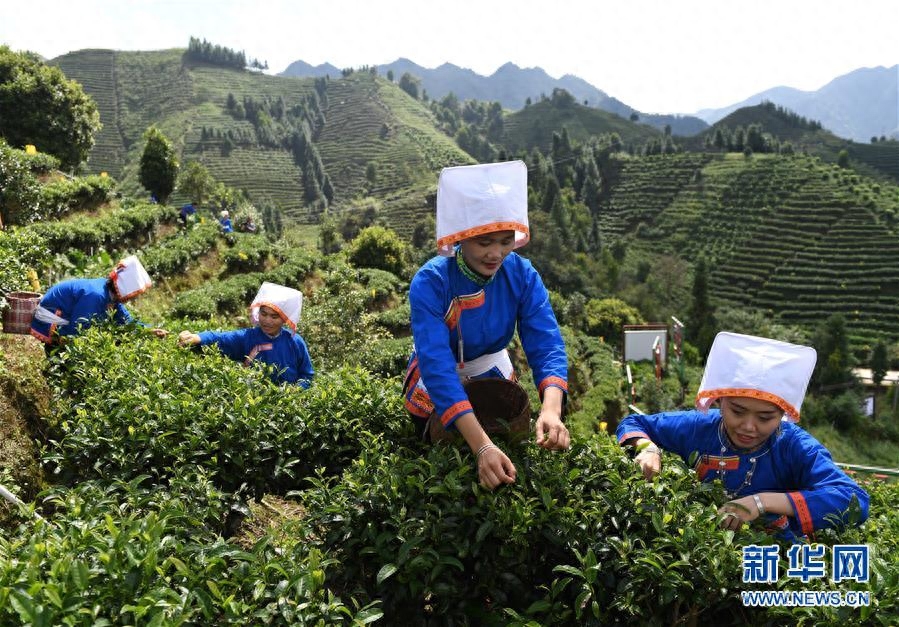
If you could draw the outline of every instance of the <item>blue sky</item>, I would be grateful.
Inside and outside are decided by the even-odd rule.
[[[341,68],[388,63],[402,56],[428,68],[449,62],[487,76],[508,61],[523,67],[541,67],[554,77],[573,73],[642,112],[686,113],[735,103],[757,92],[780,85],[814,91],[838,76],[860,67],[891,66],[899,64],[899,3],[889,0],[627,0],[525,0],[494,2],[487,0],[255,0],[45,0],[0,4],[0,42],[16,50],[31,50],[49,58],[83,48],[151,50],[186,46],[190,35],[204,38],[268,62],[273,73],[283,71],[290,62],[301,59],[314,65],[329,62]]]

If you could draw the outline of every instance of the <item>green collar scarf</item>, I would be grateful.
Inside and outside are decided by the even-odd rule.
[[[473,270],[465,263],[461,250],[461,246],[456,246],[455,256],[457,265],[464,276],[482,288],[491,282],[495,274],[489,277],[484,277]]]

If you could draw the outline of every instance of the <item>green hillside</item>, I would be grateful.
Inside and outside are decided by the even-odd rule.
[[[856,342],[871,344],[881,337],[899,338],[899,227],[899,188],[882,185],[808,156],[756,155],[748,159],[741,154],[701,155],[687,153],[619,161],[614,184],[600,212],[600,225],[607,240],[622,238],[635,250],[647,255],[674,254],[693,261],[704,255],[709,263],[712,293],[719,303],[761,309],[776,318],[811,329],[831,313],[843,313]]]
[[[844,150],[848,152],[852,166],[862,173],[879,178],[889,177],[894,183],[899,181],[899,142],[894,141],[875,144],[861,144],[841,138],[824,129],[811,129],[805,124],[797,123],[795,114],[783,111],[779,112],[771,105],[762,105],[741,108],[719,121],[708,131],[692,141],[689,146],[694,149],[703,149],[699,142],[705,137],[714,134],[716,128],[728,128],[732,130],[741,127],[745,129],[754,124],[760,125],[763,131],[772,135],[781,142],[790,142],[794,148],[818,157],[829,163],[837,163],[840,151]]]
[[[511,152],[526,151],[536,147],[545,152],[552,147],[552,135],[565,127],[571,139],[582,142],[593,136],[617,133],[625,146],[641,147],[648,139],[661,137],[661,132],[651,127],[630,121],[614,114],[594,108],[582,106],[573,101],[560,102],[558,98],[543,100],[511,114],[504,119],[504,130],[501,142],[504,147]]]
[[[451,139],[438,132],[428,109],[385,80],[360,71],[343,78],[324,81],[319,92],[313,79],[286,78],[183,61],[183,51],[123,52],[104,50],[80,50],[53,60],[72,79],[79,81],[97,102],[103,127],[87,165],[90,172],[106,171],[120,180],[124,192],[141,194],[136,168],[143,148],[142,133],[154,124],[171,139],[182,161],[195,160],[203,163],[214,177],[228,185],[244,189],[256,204],[276,204],[298,221],[315,221],[314,213],[304,195],[304,164],[298,161],[288,147],[290,129],[278,119],[267,119],[259,125],[227,108],[229,97],[243,106],[247,99],[267,107],[301,110],[316,118],[306,129],[334,189],[334,204],[339,206],[365,194],[384,199],[404,209],[410,205],[423,206],[424,193],[435,186],[436,174],[443,166],[473,162]]]

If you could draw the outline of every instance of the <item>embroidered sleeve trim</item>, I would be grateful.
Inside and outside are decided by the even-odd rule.
[[[447,427],[457,420],[461,416],[467,413],[474,412],[471,403],[467,400],[464,401],[461,401],[453,405],[449,408],[441,415],[440,420],[444,427]]]
[[[788,492],[787,495],[792,504],[798,520],[805,535],[811,536],[814,532],[813,519],[805,497],[798,491]]]
[[[548,376],[539,384],[539,391],[541,395],[547,387],[557,387],[568,393],[568,385],[566,380],[557,376]]]
[[[633,431],[629,432],[626,432],[618,438],[618,442],[621,443],[634,438],[641,438],[650,439],[646,433],[641,431]]]

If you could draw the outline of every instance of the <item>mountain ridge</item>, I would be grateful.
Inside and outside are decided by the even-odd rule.
[[[886,137],[899,138],[899,64],[889,67],[881,66],[860,68],[835,78],[817,90],[806,91],[787,86],[777,86],[757,93],[739,102],[720,108],[702,109],[695,114],[708,123],[713,124],[740,108],[756,105],[766,100],[785,107],[805,117],[819,121],[826,128],[839,137],[860,142],[869,142],[871,137]],[[866,98],[857,98],[859,93],[865,94]]]
[[[806,91],[783,85],[769,88],[737,103],[717,108],[704,108],[694,113],[664,114],[641,112],[577,76],[568,73],[556,79],[539,67],[523,68],[512,62],[505,63],[488,77],[445,61],[438,68],[428,69],[403,56],[393,62],[376,66],[381,74],[393,71],[396,81],[405,71],[419,78],[431,98],[439,99],[451,92],[462,100],[500,101],[505,108],[516,110],[524,108],[528,100],[537,101],[542,95],[549,96],[555,88],[565,89],[579,102],[628,118],[636,115],[640,121],[662,130],[669,126],[673,134],[685,137],[697,135],[735,110],[769,101],[787,108],[807,118],[820,121],[824,127],[843,139],[866,142],[872,137],[886,137],[899,138],[899,106],[897,102],[899,65],[857,69],[833,79],[818,90]],[[338,71],[331,63],[313,67],[298,60],[289,66],[280,76],[323,76]],[[866,98],[857,98],[858,93],[866,93]]]
[[[433,69],[425,68],[403,56],[392,62],[375,66],[382,76],[392,72],[396,81],[407,72],[420,80],[424,89],[432,99],[440,99],[451,93],[461,100],[498,101],[507,109],[522,110],[529,102],[535,102],[543,96],[550,96],[555,88],[566,89],[578,102],[627,118],[635,114],[641,122],[662,130],[669,126],[673,134],[684,136],[696,135],[710,126],[695,116],[674,114],[650,114],[641,112],[602,91],[580,77],[567,73],[557,80],[540,67],[523,68],[512,62],[506,62],[489,76],[480,75],[472,70],[446,62]],[[315,66],[297,60],[277,76],[320,77],[328,75],[334,66],[328,63]]]

